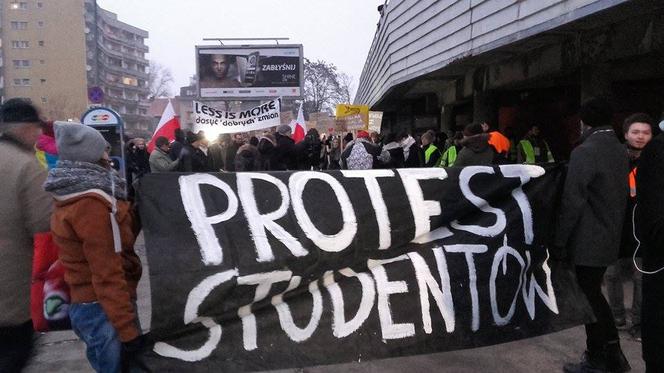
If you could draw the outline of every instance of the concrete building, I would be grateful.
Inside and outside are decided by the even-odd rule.
[[[28,98],[39,107],[46,118],[59,120],[78,119],[88,107],[88,89],[99,85],[105,93],[103,105],[110,106],[121,114],[126,123],[127,133],[137,135],[144,135],[149,132],[148,101],[148,71],[149,61],[145,58],[148,48],[145,44],[148,32],[119,21],[116,15],[98,7],[95,0],[65,0],[51,1],[29,0],[0,0],[0,53],[2,57],[0,69],[0,93],[3,101],[9,98],[20,97]]]
[[[148,79],[149,62],[144,55],[150,51],[145,44],[145,40],[148,36],[148,32],[120,21],[114,13],[104,10],[97,5],[96,0],[85,0],[85,26],[87,46],[87,63],[89,67],[87,73],[88,85],[101,87],[105,93],[103,105],[110,107],[119,113],[124,119],[128,135],[145,137],[151,135],[150,127],[151,119],[148,115],[149,78]]]
[[[592,96],[606,96],[613,102],[616,113],[614,120],[616,126],[630,113],[644,111],[659,119],[664,110],[664,3],[657,0],[405,0],[391,0],[380,8],[380,22],[362,73],[355,101],[385,112],[383,124],[387,131],[409,130],[418,134],[428,129],[458,130],[471,121],[486,121],[504,131],[522,135],[529,124],[539,124],[559,159],[567,156],[579,130],[577,111],[581,102]]]
[[[83,0],[36,1],[32,0],[2,0],[1,5],[1,39],[2,69],[0,80],[1,98],[23,97],[28,98],[42,109],[42,114],[50,118],[59,119],[79,118],[87,106],[86,49],[84,27]]]

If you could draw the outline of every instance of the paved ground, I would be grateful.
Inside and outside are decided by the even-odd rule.
[[[476,349],[364,362],[305,368],[294,370],[281,370],[280,373],[293,372],[331,373],[336,372],[377,372],[384,373],[409,371],[409,373],[426,372],[453,372],[458,373],[477,372],[561,372],[564,362],[577,360],[584,348],[586,337],[582,326],[568,330],[536,338]],[[56,332],[45,334],[39,337],[35,354],[26,369],[25,373],[66,372],[93,372],[85,357],[84,345],[70,332]],[[645,370],[641,355],[641,344],[630,339],[627,333],[621,332],[621,338],[624,351],[633,368],[632,372],[641,372]],[[146,280],[139,283],[139,305],[141,323],[146,329],[150,323],[149,284]],[[142,243],[138,242],[137,249],[143,261],[146,275],[147,269]],[[626,289],[626,295],[631,292]]]

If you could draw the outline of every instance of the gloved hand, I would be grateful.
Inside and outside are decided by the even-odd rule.
[[[122,343],[122,353],[121,357],[122,361],[122,373],[146,372],[150,372],[150,371],[142,359],[141,354],[145,347],[148,343],[146,335],[139,335],[138,337],[130,341]]]

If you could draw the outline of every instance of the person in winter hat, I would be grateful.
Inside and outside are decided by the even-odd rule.
[[[21,371],[31,353],[33,344],[33,328],[30,312],[30,291],[34,241],[34,234],[48,231],[53,199],[43,190],[42,185],[47,175],[46,169],[41,166],[35,156],[35,144],[43,130],[37,109],[27,101],[22,99],[9,99],[0,108],[0,207],[0,372],[12,372]]]
[[[142,348],[143,338],[135,308],[136,290],[142,270],[140,261],[133,248],[140,227],[127,198],[125,181],[110,166],[106,140],[99,132],[85,125],[62,122],[55,122],[55,136],[60,158],[55,168],[50,170],[44,188],[55,198],[55,208],[51,222],[51,229],[54,241],[60,247],[59,258],[65,269],[65,279],[71,290],[71,304],[69,314],[73,330],[86,345],[88,361],[97,372],[117,372],[126,367],[137,363],[136,352]]]

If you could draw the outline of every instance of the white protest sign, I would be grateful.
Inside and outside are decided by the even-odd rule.
[[[203,131],[209,136],[216,136],[220,134],[246,132],[260,130],[280,125],[280,99],[275,99],[259,106],[246,110],[238,112],[231,112],[219,110],[199,101],[193,101],[194,125],[193,132]]]
[[[369,113],[369,121],[368,130],[370,131],[374,131],[378,133],[380,133],[381,129],[383,114],[383,112],[371,111]]]

